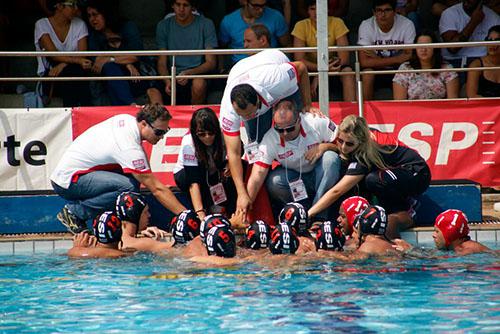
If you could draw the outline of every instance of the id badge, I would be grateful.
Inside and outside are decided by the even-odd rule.
[[[302,180],[300,179],[297,180],[289,183],[289,185],[294,201],[297,202],[308,198],[306,188]]]
[[[245,152],[247,156],[249,164],[252,164],[258,161],[262,158],[262,154],[260,150],[259,149],[259,145],[256,141],[251,143],[245,145]]]
[[[227,199],[224,188],[222,184],[223,183],[219,183],[215,185],[210,187],[210,193],[213,201],[215,205],[217,205],[226,201]]]

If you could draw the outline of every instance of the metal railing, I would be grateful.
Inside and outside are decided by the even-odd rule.
[[[130,80],[161,80],[170,79],[172,83],[172,95],[171,104],[175,106],[176,79],[191,79],[195,78],[212,79],[224,79],[229,76],[225,74],[175,75],[175,59],[179,56],[205,55],[209,54],[218,55],[251,54],[267,49],[210,49],[206,50],[151,50],[129,51],[74,51],[70,52],[54,51],[0,51],[0,57],[29,57],[76,56],[82,57],[131,55],[136,56],[172,56],[171,75],[141,76],[115,76],[111,77],[103,76],[73,77],[0,77],[0,82],[76,81]],[[476,42],[434,43],[388,45],[353,46],[334,46],[328,47],[328,52],[339,52],[346,51],[355,53],[354,71],[341,72],[328,72],[328,76],[336,76],[355,75],[357,90],[357,100],[360,116],[363,112],[362,75],[367,74],[382,75],[380,74],[443,72],[462,72],[482,70],[500,70],[500,66],[490,67],[458,68],[432,69],[394,70],[362,70],[359,61],[359,52],[382,50],[402,50],[420,48],[444,48],[493,46],[500,46],[500,41],[482,41]],[[306,52],[317,53],[317,47],[303,47],[299,48],[278,48],[285,53]],[[311,72],[309,76],[317,76],[319,72]]]

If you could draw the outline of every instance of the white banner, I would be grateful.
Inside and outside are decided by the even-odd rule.
[[[0,109],[0,156],[0,191],[31,190],[52,190],[49,177],[64,152],[72,141],[71,108],[45,108],[43,109]]]

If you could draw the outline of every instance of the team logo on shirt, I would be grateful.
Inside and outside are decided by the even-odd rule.
[[[307,146],[308,151],[310,148],[311,150],[311,148],[316,146],[320,144],[318,143],[313,143]]]
[[[140,170],[142,170],[146,168],[145,160],[143,159],[136,159],[138,160],[133,160],[132,163],[135,169]]]
[[[353,162],[349,164],[348,169],[356,169],[357,167],[357,162]]]
[[[230,129],[234,123],[230,120],[224,117],[222,119],[222,127],[227,130],[228,129]]]
[[[281,159],[285,159],[293,155],[293,151],[291,150],[288,151],[280,154],[278,154],[278,158]]]
[[[336,125],[331,121],[330,121],[328,126],[331,131],[335,132],[336,128]]]
[[[191,161],[195,161],[196,159],[195,155],[189,154],[185,154],[183,155],[184,159],[184,160]]]
[[[292,80],[295,78],[295,70],[292,68],[290,68],[287,72],[288,75],[291,81]]]

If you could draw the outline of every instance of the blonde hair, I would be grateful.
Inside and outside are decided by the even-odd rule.
[[[358,146],[352,154],[355,159],[369,168],[375,166],[380,169],[388,169],[388,167],[384,161],[380,153],[382,152],[387,153],[393,153],[385,149],[372,139],[370,130],[366,121],[363,117],[359,117],[354,115],[349,115],[343,119],[339,126],[339,131],[350,135],[358,141]]]

